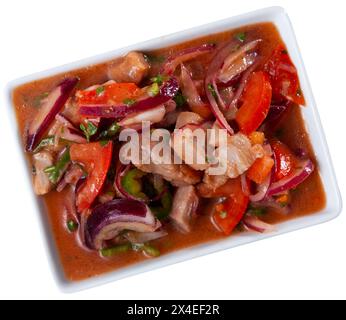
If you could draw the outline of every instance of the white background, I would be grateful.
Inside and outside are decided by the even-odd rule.
[[[219,299],[346,298],[346,216],[342,213],[340,217],[329,223],[189,261],[129,278],[79,293],[66,295],[61,293],[54,282],[39,229],[39,224],[28,186],[26,173],[22,169],[22,163],[15,157],[17,145],[4,112],[6,96],[0,95],[0,195],[1,203],[0,216],[0,298],[98,299]],[[294,26],[328,140],[342,195],[346,192],[345,145],[346,114],[345,95],[346,54],[345,35],[346,25],[344,1],[267,1],[261,0],[215,1],[152,1],[70,1],[17,1],[0,1],[0,82],[2,89],[11,79],[159,36],[268,6],[280,5],[286,8]]]

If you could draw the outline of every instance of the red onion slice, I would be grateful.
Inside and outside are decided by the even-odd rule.
[[[126,117],[119,122],[118,125],[122,127],[126,127],[135,125],[140,124],[144,121],[148,121],[152,124],[158,123],[164,119],[166,113],[166,109],[164,105],[162,105],[152,109],[144,111],[137,113],[131,114]]]
[[[75,164],[70,164],[70,165],[67,170],[63,177],[59,183],[56,190],[60,192],[69,184],[75,187],[80,180],[85,174],[83,170],[79,165]]]
[[[272,225],[264,222],[257,218],[257,217],[249,215],[245,215],[245,216],[242,221],[245,226],[249,229],[260,233],[267,233],[271,232],[275,230],[275,227]]]
[[[77,130],[73,128],[69,127],[63,127],[63,129],[61,133],[60,134],[60,138],[71,142],[78,143],[82,144],[87,142],[86,138]]]
[[[137,200],[135,201],[145,202],[145,200],[143,199],[137,198],[134,196],[130,194],[123,188],[122,183],[122,179],[128,172],[132,167],[132,165],[122,165],[122,164],[118,167],[116,175],[114,186],[119,196],[124,199]]]
[[[217,103],[217,102],[209,88],[210,84],[216,89],[216,85],[215,81],[209,82],[209,78],[207,76],[206,80],[205,85],[206,94],[208,99],[211,106],[211,110],[218,122],[221,128],[226,129],[230,135],[233,135],[234,133],[233,129],[231,127],[228,123],[225,117],[221,111]]]
[[[255,63],[245,71],[241,77],[238,87],[231,102],[227,108],[228,110],[235,109],[237,110],[239,101],[242,96],[247,83],[250,76],[257,66],[257,64]],[[235,115],[235,112],[233,112],[231,113]],[[229,119],[232,120],[234,119]]]
[[[203,44],[203,45],[195,47],[188,48],[177,53],[169,57],[167,61],[163,66],[160,73],[169,75],[173,74],[178,65],[182,63],[195,58],[201,55],[212,52],[215,48],[215,44]]]
[[[79,129],[78,126],[76,126],[68,117],[67,118],[64,114],[60,113],[56,115],[55,119],[60,123],[66,126],[75,128],[77,130]]]
[[[76,78],[67,78],[54,89],[50,93],[40,109],[34,118],[29,128],[28,133],[26,144],[26,150],[30,152],[34,150],[38,143],[41,139],[52,123],[56,116],[64,106],[79,80]]]
[[[228,43],[218,51],[208,68],[208,73],[205,82],[205,88],[207,96],[212,108],[212,110],[215,116],[222,128],[226,129],[231,135],[234,133],[233,130],[228,123],[224,115],[220,110],[215,98],[209,89],[210,83],[214,89],[220,104],[223,109],[226,109],[225,103],[223,101],[220,95],[216,84],[216,80],[219,74],[223,67],[231,66],[232,63],[243,56],[248,51],[254,49],[261,40],[262,39],[258,39],[248,43],[243,46],[238,50],[234,51],[236,45],[234,41]],[[234,105],[230,105],[227,109],[234,108]],[[232,118],[235,112],[231,112]]]
[[[290,213],[291,211],[291,207],[289,204],[285,206],[280,205],[276,200],[271,197],[269,198],[263,200],[263,201],[251,203],[251,206],[255,208],[265,208],[274,209],[275,211],[275,212],[286,215]]]
[[[139,232],[153,232],[160,228],[161,226],[160,222],[156,219],[148,207],[143,203],[138,201],[125,199],[117,199],[106,203],[96,206],[90,214],[86,223],[86,235],[87,245],[91,248],[99,250],[103,247],[104,241],[114,239],[122,230],[129,230]]]
[[[162,85],[160,89],[160,93],[156,96],[137,101],[133,106],[123,105],[115,106],[117,105],[81,105],[79,109],[80,114],[86,116],[94,116],[98,117],[120,119],[134,113],[138,113],[152,109],[166,103],[172,99],[177,93],[179,89],[179,85],[176,78],[172,77]]]
[[[283,192],[289,190],[294,189],[308,178],[314,170],[314,165],[312,161],[310,160],[306,160],[301,163],[298,169],[296,169],[294,173],[293,173],[289,176],[271,184],[268,191],[267,196],[269,197]]]
[[[141,233],[132,231],[126,232],[124,235],[125,238],[133,244],[144,244],[151,241],[155,240],[160,239],[168,235],[167,231],[161,230],[160,231],[150,232]]]
[[[272,174],[269,174],[265,181],[261,184],[257,186],[257,193],[249,196],[251,202],[257,202],[261,201],[266,197],[270,186],[272,181]],[[264,147],[264,149],[266,156],[272,157],[273,153],[270,144],[266,144]]]
[[[218,80],[222,82],[223,83],[227,83],[229,82],[249,68],[249,67],[253,65],[257,59],[257,53],[253,52],[248,54],[247,54],[243,57],[238,59],[232,63],[226,66],[226,61],[222,68],[218,77]]]
[[[57,122],[61,124],[60,128],[58,131],[59,138],[72,142],[79,143],[86,143],[87,141],[85,137],[81,131],[74,126],[74,125],[68,118],[61,114],[57,114],[55,118]]]
[[[182,63],[181,66],[181,87],[183,95],[185,96],[189,105],[193,108],[204,107],[205,105],[200,96],[196,87],[195,83],[192,78],[189,71],[188,70]]]
[[[250,195],[249,198],[251,202],[257,202],[261,201],[266,197],[271,181],[271,174],[269,174],[265,181],[257,187],[257,193],[253,195]]]
[[[258,39],[253,41],[246,44],[240,48],[238,50],[234,51],[238,44],[233,41],[231,41],[223,46],[217,53],[212,61],[209,66],[208,73],[211,79],[216,79],[219,73],[223,66],[230,65],[235,61],[241,57],[248,51],[253,49],[263,40]]]
[[[243,55],[248,51],[256,47],[261,40],[255,40],[243,46],[239,49],[232,53],[236,45],[234,41],[228,43],[218,51],[211,63],[210,63],[205,81],[205,89],[207,97],[211,106],[211,110],[218,121],[221,127],[227,130],[229,134],[233,135],[234,131],[233,130],[228,123],[223,113],[222,113],[214,96],[210,90],[210,85],[212,85],[219,100],[223,107],[225,107],[222,98],[221,98],[216,84],[216,80],[220,71],[224,64],[227,57],[227,63],[231,63]]]

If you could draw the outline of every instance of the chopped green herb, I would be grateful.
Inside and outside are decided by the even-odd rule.
[[[175,103],[176,101],[177,107],[181,107],[185,105],[187,101],[186,102],[186,98],[185,98],[182,93],[178,93],[174,98]]]
[[[221,211],[219,214],[220,218],[225,219],[227,218],[228,214],[226,211]]]
[[[297,96],[301,96],[302,95],[302,91],[301,88],[298,88],[296,94]]]
[[[108,130],[110,133],[115,134],[119,131],[120,127],[116,122],[115,123],[114,122]]]
[[[131,106],[135,104],[136,102],[136,100],[134,99],[128,98],[124,100],[123,103],[128,106]]]
[[[105,92],[105,87],[103,86],[101,86],[96,89],[96,94],[99,96]]]
[[[246,36],[245,32],[240,32],[242,33],[239,33],[235,36],[237,40],[241,41],[239,42],[244,42],[246,40]]]
[[[80,129],[82,130],[86,137],[88,142],[90,142],[90,137],[96,134],[98,128],[92,122],[88,121],[87,123],[87,127],[83,124],[80,125]]]
[[[76,231],[78,228],[78,222],[77,224],[74,220],[71,220],[67,221],[67,227],[68,229],[71,233]]]
[[[158,75],[150,79],[151,81],[151,82],[155,83],[159,85],[162,85],[165,80],[167,80],[167,77],[163,75],[159,74]]]
[[[32,166],[32,175],[36,175],[36,173],[37,171],[35,166]]]
[[[149,95],[152,97],[158,95],[160,92],[160,88],[158,83],[154,82],[149,88]]]
[[[249,207],[249,209],[248,213],[256,216],[262,216],[266,214],[267,213],[267,209],[265,208],[259,208],[253,207]]]
[[[120,129],[120,126],[115,122],[106,130],[101,132],[101,133],[98,138],[100,140],[108,140],[112,138],[117,134]]]
[[[150,245],[146,244],[143,247],[144,252],[150,256],[153,257],[157,257],[161,255],[160,251],[156,248]]]
[[[61,156],[58,160],[55,165],[46,168],[44,171],[48,176],[49,180],[54,184],[56,184],[69,163],[70,161],[70,155],[69,148],[68,149],[67,147]]]
[[[91,137],[93,135],[97,132],[97,126],[95,126],[92,122],[88,122],[87,127],[88,131]]]
[[[208,89],[212,94],[215,99],[217,97],[215,89],[212,84],[208,84]]]
[[[55,137],[53,136],[49,136],[45,138],[41,140],[41,141],[37,147],[35,148],[34,153],[38,152],[39,151],[43,148],[47,146],[50,146],[54,144]]]
[[[289,52],[285,49],[281,51],[282,54],[287,55],[288,53]]]
[[[33,106],[36,108],[40,107],[42,100],[43,100],[48,97],[49,93],[50,92],[45,92],[34,98],[33,102]]]
[[[119,254],[128,252],[132,248],[131,244],[127,243],[127,244],[118,245],[110,248],[101,249],[100,252],[101,256],[106,257],[112,257]]]

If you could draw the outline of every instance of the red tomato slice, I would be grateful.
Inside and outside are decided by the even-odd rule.
[[[226,235],[230,235],[234,229],[239,223],[243,217],[245,213],[248,206],[249,201],[249,197],[244,194],[242,189],[240,177],[236,179],[230,179],[227,183],[224,188],[227,189],[228,194],[229,198],[228,198],[222,203],[216,206],[216,209],[213,216],[215,222]]]
[[[275,162],[276,164],[275,175],[275,179],[276,181],[280,180],[285,177],[289,176],[292,173],[296,166],[297,162],[297,160],[295,156],[287,146],[281,142],[277,140],[273,140],[275,141],[271,141],[271,145],[274,155]]]
[[[132,83],[112,83],[114,84],[109,84],[98,87],[92,90],[87,90],[79,91],[75,94],[78,98],[78,103],[81,104],[124,104],[124,100],[128,99],[132,99],[136,97],[140,90],[139,89],[136,84]]]
[[[270,84],[269,79],[267,74],[261,71],[257,72],[254,72],[250,77],[244,91],[243,98],[242,96],[243,103],[236,115],[236,120],[239,126],[241,131],[246,134],[249,134],[255,131],[262,123],[268,114],[271,102],[272,93],[272,89]]]
[[[277,102],[282,102],[283,99],[286,99],[300,105],[305,105],[305,100],[303,95],[300,89],[300,85],[298,75],[296,68],[291,60],[289,55],[286,49],[283,45],[279,45],[274,51],[271,57],[265,66],[265,70],[267,71],[270,76],[271,83],[273,91],[273,100]]]
[[[82,186],[77,195],[77,200],[76,200],[78,211],[81,213],[92,205],[101,190],[106,178],[111,162],[112,157],[113,143],[110,141],[107,145],[103,146],[98,142],[83,144],[75,144],[71,146],[70,152],[71,160],[82,164],[88,175],[86,183]]]

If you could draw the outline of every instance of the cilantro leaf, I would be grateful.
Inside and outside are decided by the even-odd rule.
[[[96,89],[96,94],[99,96],[105,92],[105,87],[103,86],[101,86]]]
[[[237,34],[236,34],[235,38],[241,42],[245,42],[246,38],[246,34],[245,32],[241,32]]]
[[[54,143],[55,137],[53,136],[49,136],[45,138],[41,140],[41,141],[35,149],[34,152],[35,153],[39,151],[44,148],[44,147],[53,145]]]
[[[70,155],[69,148],[67,147],[61,156],[58,160],[55,165],[46,168],[44,171],[48,176],[49,180],[54,184],[56,184],[59,180],[62,174],[71,160]]]
[[[123,100],[123,103],[128,106],[131,106],[135,104],[136,102],[136,100],[135,99],[127,98]]]
[[[87,141],[90,142],[90,137],[96,134],[97,130],[98,130],[97,126],[95,126],[92,122],[88,121],[86,126],[83,124],[80,125],[80,128],[83,132],[86,137]]]
[[[181,107],[185,105],[187,101],[186,100],[186,99],[180,91],[174,98],[175,103],[176,101],[177,107]]]

